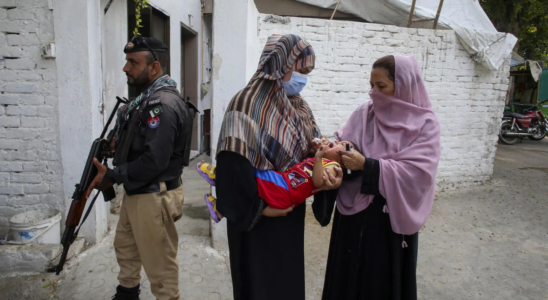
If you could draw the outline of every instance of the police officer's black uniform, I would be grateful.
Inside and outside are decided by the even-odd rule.
[[[116,150],[113,163],[117,168],[107,171],[107,178],[119,184],[124,184],[124,189],[128,195],[143,194],[155,192],[159,192],[159,182],[165,182],[168,190],[176,189],[181,183],[180,177],[185,163],[185,157],[187,138],[192,124],[188,124],[189,112],[186,104],[175,88],[166,87],[152,94],[148,100],[141,103],[140,107],[134,110],[126,127],[116,141]],[[150,116],[153,109],[161,109],[161,113],[154,117]],[[154,118],[158,118],[157,122]]]

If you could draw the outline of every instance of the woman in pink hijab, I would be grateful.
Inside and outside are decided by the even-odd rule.
[[[315,216],[324,227],[329,221],[334,199],[337,207],[334,219],[322,300],[417,299],[416,272],[418,245],[418,232],[424,225],[431,211],[435,192],[435,181],[440,155],[440,126],[431,106],[420,72],[416,58],[404,56],[387,56],[375,61],[371,75],[371,101],[364,103],[353,112],[346,125],[334,133],[337,139],[351,142],[354,146],[354,152],[341,152],[343,163],[353,173],[345,175],[340,189],[317,194],[313,205]]]

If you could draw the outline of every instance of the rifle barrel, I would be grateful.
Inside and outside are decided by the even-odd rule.
[[[121,102],[126,102],[117,96],[117,101],[115,106],[111,113],[107,122],[100,136],[101,140],[105,136],[106,132],[107,131],[114,116],[115,116],[119,106]]]
[[[69,249],[74,240],[74,233],[76,226],[71,226],[67,225],[64,232],[61,243],[63,246],[63,251],[58,264],[54,266],[47,269],[47,272],[51,273],[55,272],[57,276],[58,275],[59,275],[62,270],[68,254]]]

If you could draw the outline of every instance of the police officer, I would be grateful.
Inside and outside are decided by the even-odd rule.
[[[174,222],[181,218],[184,198],[181,178],[187,144],[187,139],[190,134],[189,110],[176,88],[176,84],[166,73],[168,61],[168,47],[157,39],[136,36],[125,47],[126,63],[123,69],[127,76],[128,85],[137,87],[141,93],[137,98],[118,110],[116,126],[110,134],[112,138],[111,147],[114,151],[113,170],[94,160],[98,173],[86,194],[87,198],[95,187],[102,190],[115,183],[124,185],[125,192],[114,242],[115,251],[120,270],[118,277],[119,283],[114,299],[139,299],[141,266],[143,266],[150,282],[152,294],[158,299],[179,299],[177,251],[178,247],[178,236]]]

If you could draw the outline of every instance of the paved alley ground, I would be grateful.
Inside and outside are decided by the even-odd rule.
[[[179,279],[179,284],[181,292],[181,299],[186,300],[195,299],[214,300],[229,299],[224,295],[232,295],[232,290],[228,266],[225,258],[211,247],[211,240],[209,236],[209,216],[204,199],[204,194],[209,192],[209,185],[195,172],[196,163],[202,159],[207,159],[207,157],[201,157],[192,161],[190,166],[184,170],[183,183],[185,191],[184,216],[176,224],[179,235],[179,247],[178,256],[180,272]],[[114,234],[119,215],[111,215],[110,225],[111,231],[105,240],[88,254],[78,260],[78,265],[65,274],[65,280],[58,285],[56,295],[60,299],[82,300],[89,299],[111,299],[118,284],[117,277],[119,269],[115,256],[113,244]],[[151,293],[150,284],[143,269],[141,273],[141,299],[154,299]]]
[[[198,161],[210,158],[205,155],[192,161],[190,166],[184,170],[183,183],[185,191],[184,216],[176,224],[179,235],[179,250],[178,255],[180,275],[179,282],[182,300],[198,299],[203,300],[211,300],[232,299],[232,290],[227,260],[211,247],[211,241],[209,233],[209,216],[203,196],[209,192],[209,185],[196,173],[195,168]],[[110,214],[109,223],[109,234],[100,244],[85,251],[75,259],[71,259],[65,266],[65,270],[58,276],[51,274],[43,274],[0,279],[0,299],[19,300],[49,299],[76,300],[94,300],[111,299],[118,283],[117,276],[119,269],[116,261],[113,244],[114,234],[119,215]],[[150,283],[142,270],[141,291],[141,299],[154,299],[150,291]]]
[[[445,191],[438,191],[432,214],[420,235],[418,274],[418,287],[419,299],[535,299],[548,300],[548,161],[548,140],[537,142],[524,140],[522,144],[511,146],[499,145],[495,165],[495,172],[492,181],[482,186],[457,188]],[[228,260],[210,247],[208,216],[203,196],[210,188],[193,169],[199,159],[210,159],[205,155],[196,160],[184,173],[185,201],[185,216],[177,224],[180,236],[179,256],[181,297],[186,300],[232,299]],[[66,271],[59,277],[49,274],[0,279],[1,299],[110,299],[117,284],[116,276],[118,270],[112,245],[114,226],[118,216],[112,216],[110,234],[101,244],[85,251],[78,258],[71,261]],[[314,220],[311,209],[308,208],[306,224],[306,282],[307,300],[317,300],[321,298],[331,227],[322,228]],[[146,277],[143,271],[141,299],[152,299]]]

